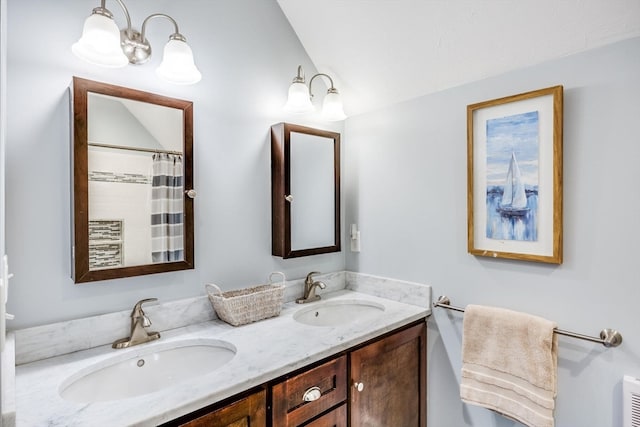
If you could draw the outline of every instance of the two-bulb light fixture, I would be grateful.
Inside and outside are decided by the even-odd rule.
[[[85,21],[81,38],[72,46],[72,50],[75,55],[86,61],[95,65],[114,68],[124,67],[129,64],[142,64],[148,61],[151,55],[151,46],[145,36],[146,26],[149,20],[156,18],[165,18],[171,21],[175,29],[174,33],[170,35],[169,40],[165,46],[162,62],[156,70],[157,75],[164,80],[176,84],[194,84],[201,80],[201,74],[195,65],[192,51],[183,35],[179,31],[176,21],[168,15],[160,13],[149,15],[143,22],[140,32],[132,28],[130,15],[122,0],[116,0],[123,10],[126,17],[127,27],[120,30],[114,20],[113,15],[105,6],[106,0],[101,0],[101,5],[93,9],[92,13]]]
[[[330,86],[323,100],[322,116],[325,120],[332,121],[338,121],[346,119],[340,95],[334,86],[333,81],[327,74],[321,73],[316,74],[309,80],[309,86],[306,85],[304,73],[302,66],[298,66],[297,74],[289,88],[287,102],[284,107],[285,112],[299,114],[313,112],[315,109],[311,101],[313,96],[311,89],[312,83],[316,77],[321,76],[325,77],[329,80]]]

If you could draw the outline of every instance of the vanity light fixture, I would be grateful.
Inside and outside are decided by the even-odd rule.
[[[346,119],[340,95],[334,86],[333,81],[327,74],[321,73],[316,74],[309,80],[309,86],[306,85],[304,73],[302,66],[298,66],[297,76],[293,80],[288,92],[288,97],[287,102],[284,107],[285,112],[292,113],[309,113],[315,109],[311,101],[313,95],[311,91],[312,81],[319,76],[324,76],[329,80],[330,86],[323,100],[322,115],[327,121],[338,121]]]
[[[85,21],[81,38],[72,46],[72,50],[75,55],[86,61],[95,65],[114,68],[124,67],[128,64],[142,64],[148,61],[151,55],[151,46],[145,36],[145,32],[148,21],[154,18],[166,18],[174,24],[175,32],[169,36],[169,40],[165,46],[163,59],[156,72],[159,77],[174,84],[194,84],[201,80],[201,74],[195,65],[192,51],[185,38],[179,31],[176,21],[168,15],[160,13],[149,15],[143,22],[140,32],[132,28],[130,15],[122,0],[116,0],[123,10],[126,18],[127,24],[126,28],[120,30],[114,20],[113,15],[105,6],[106,0],[101,0],[101,5],[93,9],[92,13]]]

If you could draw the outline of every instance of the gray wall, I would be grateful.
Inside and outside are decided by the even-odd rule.
[[[8,39],[7,188],[7,247],[14,275],[8,310],[17,316],[8,327],[18,328],[131,308],[140,298],[157,297],[164,301],[205,294],[204,283],[214,282],[228,289],[263,283],[271,270],[282,270],[291,278],[298,278],[313,270],[325,272],[344,269],[344,253],[321,255],[287,261],[271,256],[270,176],[270,125],[285,120],[341,132],[342,124],[331,126],[282,114],[288,87],[300,63],[309,75],[314,68],[275,0],[229,0],[203,1],[136,0],[127,2],[134,26],[139,29],[143,19],[151,13],[164,12],[175,18],[192,48],[203,79],[199,84],[183,87],[161,82],[153,72],[160,62],[162,49],[173,29],[167,20],[151,20],[146,33],[155,51],[150,64],[114,70],[88,65],[72,55],[70,46],[80,37],[84,20],[100,2],[86,1],[8,0]],[[67,90],[73,75],[99,81],[194,101],[194,180],[198,195],[195,204],[195,270],[77,285],[70,278],[70,185],[69,102]],[[124,24],[124,17],[116,2],[106,2],[118,23]]]
[[[6,0],[0,0],[0,170],[5,171],[5,148],[6,126],[6,34],[7,28]],[[0,257],[4,256],[5,252],[5,174],[0,172]],[[0,277],[4,277],[4,263],[0,261]],[[3,396],[2,387],[2,373],[0,368],[0,396]],[[0,398],[0,413],[2,410],[2,398]],[[5,333],[5,330],[0,330],[1,335]]]
[[[640,113],[640,39],[635,39],[427,96],[379,111],[349,119],[346,125],[346,224],[359,223],[362,253],[347,253],[347,268],[378,275],[430,283],[436,295],[448,294],[454,305],[481,304],[500,306],[531,313],[557,321],[561,328],[596,336],[604,327],[619,328],[625,339],[621,347],[607,350],[599,345],[564,337],[559,340],[559,381],[556,417],[557,427],[622,426],[622,375],[640,376],[640,332],[638,328],[639,275],[636,270],[640,232],[638,225],[640,170],[640,146],[636,127]],[[564,84],[564,263],[559,266],[476,257],[467,254],[466,105],[550,86]],[[510,426],[514,424],[484,411],[462,406],[458,397],[462,315],[436,308],[430,324],[429,363],[429,424],[438,427],[483,426]]]

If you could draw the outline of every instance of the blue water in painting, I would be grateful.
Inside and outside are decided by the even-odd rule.
[[[537,188],[533,189],[526,189],[528,212],[523,216],[503,216],[497,209],[500,205],[502,198],[502,189],[498,187],[492,187],[487,192],[487,211],[486,234],[487,238],[501,240],[537,241],[538,237],[537,221],[538,203],[538,193]]]

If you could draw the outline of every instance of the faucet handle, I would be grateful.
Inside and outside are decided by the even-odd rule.
[[[146,328],[152,325],[152,323],[149,318],[145,315],[142,315],[142,326]]]

